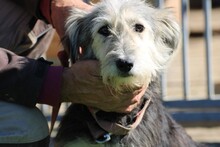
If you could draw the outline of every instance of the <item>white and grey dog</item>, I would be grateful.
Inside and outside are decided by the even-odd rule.
[[[147,91],[143,97],[143,103],[139,105],[136,109],[129,114],[124,114],[112,113],[100,111],[94,114],[91,109],[81,105],[72,105],[68,110],[61,123],[56,139],[57,146],[113,146],[136,147],[189,147],[200,146],[194,143],[181,127],[173,120],[163,106],[160,100],[159,74],[166,66],[173,53],[177,47],[180,37],[180,32],[178,24],[174,20],[169,9],[156,9],[151,7],[142,0],[105,0],[95,6],[91,13],[76,9],[72,9],[72,14],[67,21],[67,38],[70,45],[72,62],[79,59],[96,59],[100,61],[101,67],[101,75],[105,84],[114,88],[116,91],[121,92],[134,89],[138,87],[144,86],[148,87]],[[81,46],[82,52],[78,51]],[[143,116],[139,117],[143,112]]]

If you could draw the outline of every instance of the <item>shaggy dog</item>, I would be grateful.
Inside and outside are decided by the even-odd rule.
[[[82,105],[74,104],[69,107],[60,125],[56,139],[56,145],[60,147],[65,146],[80,147],[107,146],[138,147],[196,147],[200,145],[192,141],[180,125],[176,123],[162,105],[160,91],[159,76],[161,72],[166,66],[178,45],[180,34],[179,25],[172,19],[170,9],[156,9],[151,7],[143,1],[139,0],[105,0],[95,6],[91,13],[76,9],[72,9],[72,14],[67,21],[67,37],[70,44],[72,63],[76,60],[93,59],[99,60],[101,65],[101,74],[104,84],[115,89],[118,92],[125,92],[145,85],[148,89],[142,99],[142,103],[129,114],[122,114],[110,112],[97,111]],[[82,54],[78,49],[83,48]]]

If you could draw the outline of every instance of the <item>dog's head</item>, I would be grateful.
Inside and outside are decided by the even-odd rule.
[[[105,0],[94,6],[94,8],[91,12],[87,12],[73,8],[71,15],[67,21],[66,25],[67,29],[67,36],[70,42],[71,56],[73,63],[80,55],[80,59],[88,59],[95,58],[99,60],[101,64],[101,74],[104,83],[111,86],[119,91],[127,90],[149,84],[166,65],[172,55],[178,44],[180,36],[179,27],[177,23],[174,20],[169,9],[156,9],[151,7],[141,0]],[[79,56],[79,50],[80,46],[83,50]]]

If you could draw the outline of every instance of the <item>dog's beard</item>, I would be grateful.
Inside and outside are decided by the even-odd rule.
[[[147,87],[147,86],[150,82],[150,78],[143,77],[139,77],[131,76],[127,77],[113,76],[104,75],[102,76],[103,80],[103,83],[110,87],[115,91],[119,93],[131,92],[135,90],[140,89],[144,86]]]
[[[135,90],[139,89],[144,86],[147,87],[147,85],[151,82],[152,78],[152,73],[148,70],[141,71],[137,69],[133,69],[125,75],[122,73],[120,71],[113,62],[107,62],[100,61],[101,65],[101,73],[102,79],[104,84],[110,87],[115,91],[121,93],[128,92],[132,92]],[[147,72],[144,72],[145,71]]]

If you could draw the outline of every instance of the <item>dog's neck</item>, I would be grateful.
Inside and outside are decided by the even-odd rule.
[[[129,114],[124,114],[108,112],[100,111],[94,110],[96,109],[89,108],[89,110],[93,117],[96,122],[95,124],[93,123],[88,124],[88,127],[93,137],[96,141],[100,141],[100,137],[102,142],[104,141],[108,141],[108,139],[104,137],[106,134],[123,135],[130,133],[128,132],[134,129],[138,126],[142,119],[144,114],[151,102],[151,98],[148,99],[143,99],[143,102],[134,110]]]

